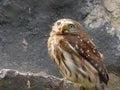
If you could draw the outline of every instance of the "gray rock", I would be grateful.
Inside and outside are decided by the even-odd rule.
[[[112,31],[110,33],[114,32],[119,39],[120,41],[120,29],[119,31],[120,27],[120,0],[103,0],[103,4],[105,8],[106,9],[109,16],[109,20],[111,21],[111,26],[112,24],[113,28],[116,28],[114,29],[109,30]]]
[[[8,69],[4,69],[0,71],[0,90],[78,90],[76,86],[70,82],[60,79],[50,75],[46,75],[42,73],[35,73],[37,74],[29,73],[21,73],[17,71]]]
[[[79,90],[74,84],[65,80],[55,77],[51,75],[48,75],[44,73],[22,73],[15,70],[6,69],[2,69],[0,72],[0,90]],[[110,79],[109,83],[108,84],[108,88],[107,86],[106,90],[120,90],[120,77],[116,76],[115,74],[109,73]]]

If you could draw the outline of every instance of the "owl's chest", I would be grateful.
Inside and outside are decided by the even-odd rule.
[[[50,55],[53,59],[57,59],[55,58],[58,57],[59,53],[59,49],[58,51],[60,44],[60,40],[63,38],[55,37],[50,37],[48,43],[49,41],[49,47],[48,45],[49,49],[50,50],[48,50]]]
[[[60,39],[56,37],[52,37],[50,43],[51,53],[54,54],[56,49],[58,48],[60,43]]]
[[[57,39],[59,38],[53,38],[51,42],[51,54],[56,64],[59,69],[59,70],[65,78],[66,76],[68,80],[69,77],[69,79],[75,77],[75,75],[74,75],[76,67],[74,63],[73,62],[71,54],[62,48],[60,47],[62,47],[62,43],[60,41],[64,39],[62,38]],[[74,72],[73,74],[71,73]]]

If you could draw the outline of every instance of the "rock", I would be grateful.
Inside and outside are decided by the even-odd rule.
[[[108,18],[107,14],[106,14],[104,9],[101,5],[98,5],[94,6],[94,8],[89,14],[86,18],[85,22],[84,22],[87,28],[88,27],[91,29],[93,29],[101,27],[104,25],[106,25],[104,24],[108,22],[107,18]]]
[[[110,22],[111,20],[111,24],[115,29],[115,31],[114,32],[119,39],[120,41],[120,0],[103,0],[103,4],[106,9],[108,12],[107,12],[109,16]]]
[[[54,76],[41,73],[22,73],[15,70],[6,69],[2,69],[0,72],[0,90],[78,90],[78,88],[72,83],[68,81],[55,77]],[[110,75],[109,73],[110,79],[107,90],[120,90],[120,85],[119,87],[120,81],[120,77],[119,77],[114,74],[110,73]]]
[[[110,78],[108,86],[108,90],[120,90],[120,76],[118,76],[112,73],[110,73],[109,76]]]
[[[107,10],[111,12],[112,12],[116,9],[117,9],[119,4],[119,0],[103,0],[104,5]]]
[[[41,73],[35,73],[37,74],[29,73],[21,73],[17,71],[8,69],[4,69],[0,71],[0,90],[78,90],[76,86],[70,82],[66,81],[56,77],[49,75],[45,75]]]
[[[120,1],[118,0],[103,0],[103,3],[105,7],[113,16],[113,17],[117,17],[115,18],[120,17]]]

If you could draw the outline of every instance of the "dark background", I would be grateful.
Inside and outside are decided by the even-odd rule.
[[[54,75],[59,75],[58,71],[55,66],[53,61],[49,58],[47,51],[47,40],[49,36],[49,32],[51,31],[51,27],[54,22],[59,19],[64,18],[71,18],[81,22],[85,28],[87,33],[96,45],[99,50],[104,54],[104,58],[105,64],[110,72],[115,71],[119,73],[120,71],[120,41],[118,37],[114,34],[115,35],[110,35],[109,31],[113,29],[111,23],[108,18],[109,18],[107,10],[105,9],[101,0],[0,0],[0,69],[1,69],[5,68],[18,70],[24,72],[41,72],[41,71]]]

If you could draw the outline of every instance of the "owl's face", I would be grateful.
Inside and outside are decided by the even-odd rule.
[[[53,30],[57,33],[61,34],[68,33],[78,32],[78,30],[80,30],[78,26],[79,26],[79,23],[70,19],[61,19],[57,21],[56,21],[53,26],[52,29]]]

